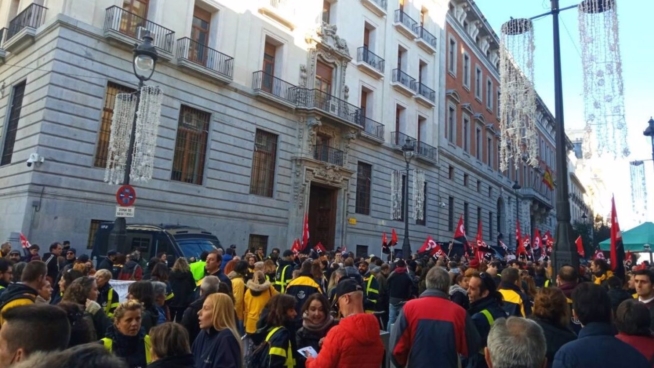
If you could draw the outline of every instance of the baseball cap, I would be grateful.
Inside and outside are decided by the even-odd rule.
[[[358,291],[362,291],[362,288],[355,280],[347,278],[339,282],[336,287],[336,294],[337,298],[339,298],[344,295],[354,292]]]
[[[78,259],[80,262],[84,263],[89,261],[89,256],[85,254],[83,254],[79,256]]]

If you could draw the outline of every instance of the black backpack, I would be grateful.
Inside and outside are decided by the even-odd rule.
[[[254,334],[251,337],[256,347],[246,358],[246,368],[269,368],[271,363],[270,350],[270,340],[275,333],[284,328],[285,327],[275,327],[266,333],[264,331],[258,331]],[[260,337],[263,337],[265,333],[265,337],[262,342]]]

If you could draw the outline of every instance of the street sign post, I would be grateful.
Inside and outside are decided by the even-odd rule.
[[[125,207],[129,207],[133,206],[136,200],[136,192],[134,188],[130,185],[122,185],[116,193],[116,201],[118,206]]]

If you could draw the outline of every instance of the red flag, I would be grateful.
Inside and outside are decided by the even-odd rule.
[[[388,244],[388,240],[385,232],[383,232],[382,239],[382,246],[387,246]]]
[[[517,251],[519,251],[520,248],[522,244],[522,239],[521,235],[519,219],[516,222],[515,236],[516,240],[516,247]],[[521,254],[519,252],[516,254]]]
[[[305,214],[304,221],[303,229],[302,240],[300,251],[304,250],[308,246],[308,242],[310,237],[309,230],[308,218],[308,214]]]
[[[393,246],[394,246],[398,244],[398,237],[396,232],[395,229],[392,229],[391,236],[391,243],[388,245]]]
[[[540,249],[541,245],[541,241],[542,241],[540,233],[541,232],[537,229],[535,229],[533,244],[533,249],[535,250]]]
[[[319,254],[324,253],[326,253],[326,248],[320,243],[322,242],[317,242],[319,243],[315,245],[313,249],[317,251]]]
[[[593,257],[595,259],[605,259],[605,257],[602,251],[598,249],[597,249]]]
[[[625,255],[625,260],[628,261],[632,261],[632,253],[629,251],[627,251]]]
[[[464,253],[468,254],[469,252],[469,247],[466,234],[464,225],[463,216],[461,216],[458,222],[457,226],[455,230],[454,239],[460,242],[464,245]]]
[[[438,246],[431,236],[428,236],[425,241],[421,247],[418,251],[418,253],[430,252],[437,246]]]
[[[295,240],[292,245],[291,250],[294,254],[298,254],[301,250],[300,242],[299,239],[295,239]]]
[[[610,240],[611,267],[615,275],[624,281],[625,274],[624,261],[625,257],[625,253],[616,210],[615,201],[612,197],[611,224],[611,235]]]
[[[433,257],[446,257],[446,255],[444,251],[442,249],[440,245],[436,243],[436,246],[431,249],[430,255]]]
[[[549,230],[545,233],[544,239],[545,241],[546,250],[548,254],[551,254],[553,245],[553,239],[551,234]]]
[[[577,249],[577,253],[583,258],[585,258],[585,252],[581,236],[577,236],[579,237],[575,240],[575,242]]]
[[[526,244],[528,243],[528,239],[524,239],[520,241],[518,241],[518,244],[516,252],[517,255],[527,254],[527,251],[525,245]]]
[[[22,247],[26,249],[30,247],[31,245],[27,238],[26,237],[23,233],[20,233],[19,237]]]
[[[474,249],[475,254],[478,260],[482,262],[483,256],[482,248],[486,247],[484,242],[483,241],[483,228],[481,220],[479,220],[478,223],[478,227]]]

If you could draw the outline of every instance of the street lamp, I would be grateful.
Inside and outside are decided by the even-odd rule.
[[[588,217],[587,217],[586,213],[583,213],[581,217],[583,223],[586,224],[587,222]]]
[[[650,118],[648,122],[648,126],[643,133],[645,136],[649,136],[651,138],[652,154],[652,159],[654,163],[654,118]]]
[[[135,144],[136,124],[140,102],[140,92],[145,82],[151,78],[155,70],[158,57],[157,49],[152,45],[153,39],[148,30],[143,30],[142,44],[135,44],[133,52],[133,70],[134,74],[139,80],[138,88],[136,92],[136,107],[131,127],[131,131],[125,166],[123,185],[130,185],[130,175],[133,158],[133,153]],[[119,251],[124,254],[130,251],[127,246],[126,241],[126,219],[123,217],[117,217],[109,237],[109,244],[114,249]]]
[[[519,221],[519,208],[520,204],[519,197],[519,190],[522,188],[516,179],[512,187],[512,188],[515,192],[516,196],[516,228],[517,228]],[[517,249],[519,245],[520,239],[516,239],[517,243],[516,244],[516,249]]]
[[[405,188],[404,193],[404,216],[405,226],[404,239],[402,247],[402,254],[404,259],[408,260],[411,256],[411,250],[409,236],[409,210],[408,212],[409,204],[409,181],[410,161],[414,158],[415,154],[415,146],[413,141],[407,136],[405,144],[401,147],[406,164]]]

